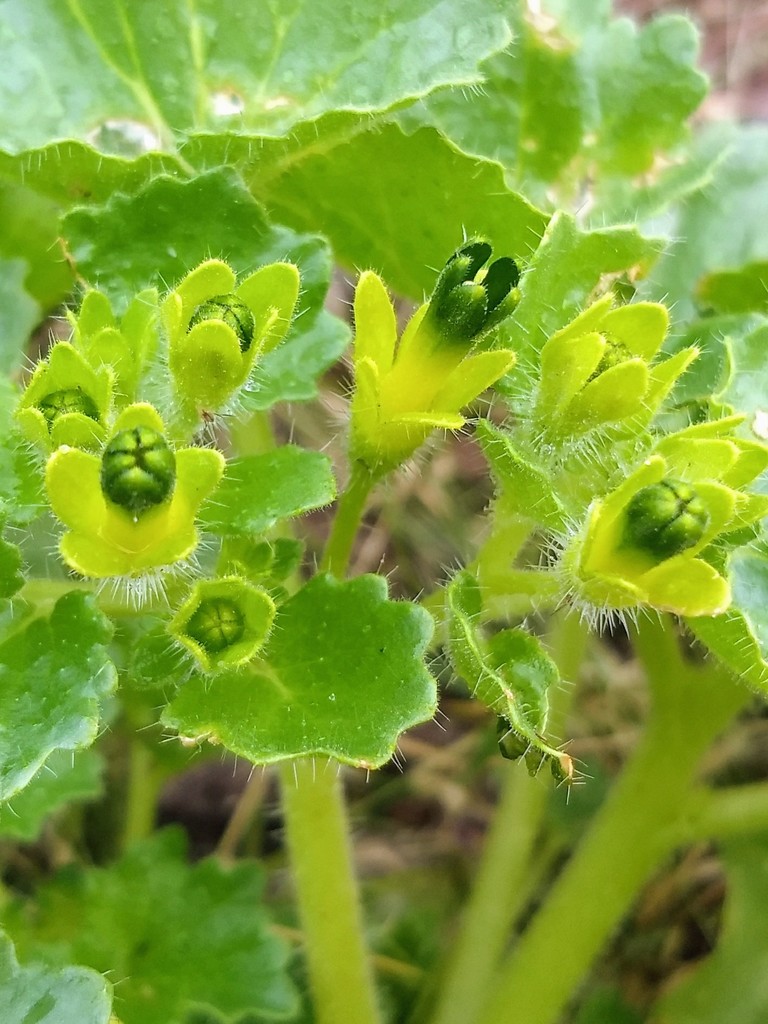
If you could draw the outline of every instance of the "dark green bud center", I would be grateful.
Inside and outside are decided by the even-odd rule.
[[[240,609],[231,600],[224,598],[211,598],[201,603],[191,617],[185,628],[185,633],[209,654],[217,654],[241,640],[245,631],[245,619]]]
[[[222,321],[233,330],[238,339],[241,352],[248,351],[252,343],[255,330],[255,320],[252,312],[248,306],[234,294],[216,296],[202,303],[195,309],[189,322],[190,329],[200,322],[211,320],[218,320]]]
[[[612,368],[632,358],[632,354],[628,348],[621,342],[606,338],[606,347],[598,365],[588,379],[587,384],[595,379],[607,370]]]
[[[156,431],[147,427],[135,427],[118,432],[108,444],[102,456],[101,477],[101,488],[108,500],[137,516],[149,509],[166,501],[173,492],[176,472],[175,456],[164,437]]]
[[[709,513],[693,487],[684,481],[668,478],[658,483],[643,488],[634,495],[626,509],[625,543],[629,546],[642,550],[661,560],[672,557],[695,545],[702,537],[709,523]]]
[[[482,271],[493,251],[487,242],[472,241],[456,251],[446,264],[438,279],[430,304],[430,314],[443,334],[452,340],[468,342],[506,317],[512,311],[504,302],[519,282],[519,272],[515,261],[507,256],[493,262],[483,275]]]
[[[80,413],[97,422],[101,419],[95,401],[79,387],[75,387],[51,392],[38,402],[38,406],[50,427],[57,418],[65,414]]]

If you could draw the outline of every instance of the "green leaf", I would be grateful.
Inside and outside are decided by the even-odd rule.
[[[142,689],[157,688],[162,691],[170,689],[182,681],[188,672],[189,662],[183,651],[171,639],[166,628],[166,622],[147,618],[135,636],[131,635],[126,645],[128,654],[127,680],[132,689]]]
[[[18,965],[11,940],[0,933],[0,1018],[6,1024],[107,1024],[110,1017],[111,985],[96,972],[79,967],[65,966],[58,970],[38,964]]]
[[[350,329],[341,320],[322,310],[307,326],[300,320],[284,342],[258,362],[250,384],[241,396],[244,407],[255,411],[268,409],[278,402],[303,402],[316,398],[318,391],[317,382],[324,372],[339,359],[349,343]]]
[[[729,315],[698,318],[691,321],[683,333],[671,338],[664,347],[666,352],[673,353],[693,345],[699,349],[699,356],[676,383],[673,393],[673,400],[678,404],[705,402],[726,386],[731,375],[732,364],[731,355],[734,345],[740,345],[742,340],[760,321],[758,317]]]
[[[51,242],[56,239],[55,225],[61,210],[84,203],[105,203],[114,192],[134,193],[160,174],[186,178],[189,172],[177,158],[157,152],[144,153],[139,136],[138,144],[127,146],[122,156],[106,153],[89,144],[69,139],[28,150],[15,157],[0,151],[0,180],[4,179],[3,188],[11,198],[17,201],[19,188],[15,183],[22,182],[30,196],[25,197],[25,202],[36,215],[28,221],[41,236],[47,225],[51,233]],[[39,259],[41,239],[34,248]],[[66,270],[66,264],[59,264],[59,274]]]
[[[269,932],[269,923],[262,908],[263,871],[254,862],[241,862],[229,870],[212,858],[188,865],[184,837],[178,830],[166,830],[135,846],[118,862],[106,869],[70,869],[41,888],[34,915],[25,915],[20,907],[12,924],[19,946],[56,964],[71,957],[111,977],[115,985],[115,1012],[123,1024],[164,1024],[185,1019],[188,1007],[203,1004],[233,1020],[250,1011],[272,1018],[288,1017],[295,1008],[296,996],[286,971],[287,953],[283,942]]]
[[[0,517],[15,525],[26,525],[39,514],[44,506],[42,473],[39,461],[15,430],[13,414],[18,402],[18,392],[9,378],[0,373]]]
[[[400,115],[403,124],[432,124],[465,151],[479,157],[500,161],[521,183],[529,176],[548,181],[554,179],[579,149],[583,132],[583,98],[576,50],[556,27],[547,32],[522,15],[522,5],[516,4],[510,9],[514,38],[504,52],[491,57],[482,66],[484,81],[479,94],[462,89],[439,89]]]
[[[37,838],[47,818],[56,811],[74,802],[97,798],[102,792],[101,778],[103,766],[101,757],[91,748],[75,756],[69,751],[56,751],[47,760],[44,766],[26,788],[7,804],[0,807],[0,836],[30,842]]]
[[[30,296],[24,286],[27,269],[26,264],[21,260],[0,260],[0,373],[10,374],[18,370],[22,364],[26,347],[33,329],[40,319],[40,310],[38,305]]]
[[[643,224],[658,216],[672,206],[679,203],[689,195],[710,185],[717,168],[726,154],[720,152],[700,153],[687,150],[679,158],[679,162],[665,166],[654,176],[644,176],[641,185],[637,185],[637,179],[615,176],[605,177],[595,182],[596,193],[594,205],[586,212],[589,226],[596,228],[611,224],[634,223]]]
[[[80,275],[106,293],[121,313],[134,293],[149,285],[172,285],[208,257],[222,257],[239,273],[251,272],[256,266],[287,259],[297,263],[302,271],[305,309],[322,305],[330,272],[329,259],[321,240],[269,224],[263,211],[231,168],[222,168],[185,181],[167,177],[156,178],[134,195],[116,194],[102,207],[75,209],[62,220],[62,234],[66,238]]]
[[[711,618],[690,618],[686,620],[695,635],[726,665],[754,689],[764,695],[768,692],[768,560],[763,547],[753,546],[740,548],[730,557],[729,574],[733,596],[732,606],[725,614]]]
[[[290,10],[266,5],[223,4],[212,0],[167,0],[159,18],[143,4],[114,5],[103,0],[86,0],[66,6],[45,0],[31,8],[22,0],[6,0],[4,7],[4,59],[0,79],[0,147],[16,151],[65,137],[89,140],[106,152],[173,150],[175,132],[193,129],[283,135],[300,121],[310,121],[331,110],[376,111],[427,93],[444,83],[468,84],[478,81],[477,62],[508,44],[509,32],[499,0],[476,0],[470,20],[460,0],[393,0],[385,6],[366,0],[351,7],[297,3]]]
[[[35,192],[26,184],[20,185],[2,179],[3,157],[0,153],[0,258],[11,261],[23,260],[25,272],[24,286],[28,295],[44,313],[49,313],[69,295],[74,285],[74,278],[60,243],[58,226],[60,211],[58,204],[50,199]],[[38,309],[38,320],[42,318]]]
[[[716,272],[705,276],[699,283],[698,290],[699,300],[720,313],[742,313],[751,312],[768,313],[768,261],[749,262],[739,269]]]
[[[499,716],[501,749],[505,756],[513,758],[523,757],[532,776],[546,763],[557,781],[570,781],[573,776],[573,763],[568,755],[550,745],[544,738],[548,714],[548,689],[559,682],[559,672],[536,638],[521,629],[505,629],[486,638],[481,634],[482,598],[478,582],[467,570],[455,575],[448,589],[448,639],[449,653],[456,672],[464,678],[475,696]]]
[[[729,347],[731,368],[730,378],[723,389],[717,396],[717,400],[731,406],[735,412],[746,414],[748,418],[748,426],[753,433],[765,440],[768,433],[768,323],[764,323],[743,337],[730,339]]]
[[[24,584],[24,578],[21,573],[22,559],[18,547],[8,542],[0,534],[0,599],[12,597]]]
[[[695,110],[707,92],[707,78],[695,66],[698,55],[698,34],[690,20],[678,15],[667,15],[653,20],[639,30],[629,19],[611,20],[602,39],[590,38],[584,62],[591,62],[600,113],[599,125],[589,125],[598,137],[595,146],[597,159],[606,169],[625,174],[639,174],[650,169],[657,152],[666,150],[686,137],[686,120]]]
[[[343,583],[329,576],[317,576],[278,610],[272,637],[264,653],[264,663],[247,671],[224,673],[211,681],[195,675],[182,689],[163,714],[164,723],[185,736],[204,737],[258,764],[307,755],[328,756],[361,767],[379,767],[391,757],[400,734],[406,729],[431,717],[435,711],[436,685],[424,665],[423,656],[433,630],[428,613],[416,605],[388,600],[385,579],[369,574]]]
[[[590,293],[600,282],[603,276],[637,268],[641,273],[647,270],[662,250],[663,242],[645,238],[633,227],[619,227],[584,232],[579,230],[573,217],[564,213],[557,213],[551,220],[521,282],[521,301],[505,328],[504,336],[518,353],[518,366],[524,371],[548,337],[568,323],[581,311]]]
[[[499,164],[471,159],[456,150],[431,128],[407,135],[397,126],[389,123],[376,132],[361,133],[334,149],[306,154],[260,185],[258,166],[246,172],[256,195],[265,199],[275,214],[298,230],[323,230],[343,265],[376,268],[394,289],[418,300],[434,286],[434,267],[440,267],[461,241],[461,227],[488,238],[496,252],[526,262],[544,230],[546,217],[521,196],[507,188]],[[350,202],[365,215],[350,216]]]
[[[286,445],[272,452],[230,460],[227,465],[225,476],[211,501],[201,509],[200,520],[205,529],[221,534],[263,534],[281,519],[293,517],[328,504],[334,499],[336,491],[330,461],[327,456],[290,445]]]
[[[29,783],[51,754],[57,749],[72,750],[91,745],[97,737],[101,702],[115,687],[116,673],[103,648],[111,634],[110,624],[96,608],[92,596],[74,591],[60,598],[48,619],[35,619],[0,645],[0,799],[6,800]]]
[[[535,180],[550,182],[575,170],[568,164],[581,153],[584,171],[595,163],[602,173],[633,175],[650,170],[655,154],[666,150],[686,136],[686,121],[706,93],[706,79],[696,68],[697,32],[687,19],[677,16],[658,17],[639,30],[629,19],[611,19],[609,4],[589,10],[587,23],[572,7],[560,12],[552,2],[542,4],[542,17],[523,14],[521,4],[512,9],[514,40],[504,52],[489,59],[482,67],[485,79],[479,96],[462,89],[438,90],[404,116],[404,121],[434,124],[466,152],[501,161],[519,183]]]
[[[656,1024],[761,1024],[768,1014],[768,921],[764,912],[768,897],[768,863],[766,859],[764,835],[726,843],[720,850],[727,876],[726,898],[722,928],[715,951],[698,966],[687,972],[680,982],[666,991],[656,1005],[651,1019]]]
[[[642,296],[666,302],[676,323],[685,324],[691,317],[697,305],[696,293],[700,279],[709,273],[768,259],[768,238],[754,226],[768,220],[768,192],[765,188],[765,179],[768,172],[768,129],[762,126],[739,127],[721,124],[711,126],[698,137],[695,149],[696,154],[714,156],[725,154],[706,187],[691,194],[683,203],[671,230],[674,240],[641,290]]]
[[[564,512],[553,489],[551,473],[536,464],[516,449],[509,435],[495,427],[488,420],[479,420],[475,430],[484,453],[489,462],[497,488],[503,496],[505,510],[533,520],[551,529],[562,530],[564,526]]]

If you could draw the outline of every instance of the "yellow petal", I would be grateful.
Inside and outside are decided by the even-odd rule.
[[[450,373],[435,397],[433,404],[435,410],[449,411],[461,409],[511,369],[515,362],[515,354],[507,350],[496,350],[481,353],[464,359],[460,365]]]
[[[373,272],[367,270],[359,278],[355,292],[354,305],[355,328],[354,357],[356,363],[363,359],[370,359],[382,374],[386,372],[392,367],[397,337],[397,325],[394,309],[385,286],[381,279]]]
[[[639,582],[646,592],[648,603],[659,609],[690,616],[711,616],[723,613],[730,606],[731,596],[729,584],[712,566],[700,559],[680,555],[665,561],[642,577]]]

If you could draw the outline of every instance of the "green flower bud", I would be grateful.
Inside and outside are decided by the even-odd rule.
[[[519,281],[519,270],[514,260],[508,257],[500,258],[490,265],[483,275],[482,270],[492,254],[492,247],[486,242],[477,240],[468,243],[455,252],[446,264],[438,279],[429,307],[429,316],[443,336],[454,341],[470,341],[502,320],[512,311],[513,303],[507,300]]]
[[[627,506],[624,545],[642,550],[661,560],[665,560],[681,553],[696,544],[702,537],[709,523],[709,513],[693,486],[679,480],[667,478],[659,482],[645,487],[635,493]]]
[[[244,353],[248,351],[252,343],[255,330],[255,320],[252,312],[247,305],[234,294],[216,295],[195,308],[189,322],[189,329],[199,323],[208,320],[220,320],[232,329],[239,340],[240,350]]]
[[[117,432],[107,446],[102,457],[100,478],[102,491],[109,501],[127,510],[137,517],[150,508],[164,503],[173,493],[176,475],[176,462],[174,454],[163,435],[149,427],[137,426]]]
[[[228,576],[198,582],[169,624],[168,631],[176,640],[190,651],[205,672],[214,672],[243,665],[252,659],[267,641],[275,615],[275,602],[264,588],[254,586],[241,577]]]
[[[217,654],[241,640],[245,631],[245,619],[242,612],[233,601],[223,597],[212,597],[202,601],[185,626],[185,633],[209,654]]]
[[[57,418],[65,414],[74,413],[80,413],[97,422],[100,420],[99,410],[94,400],[79,387],[74,387],[53,391],[37,401],[37,407],[42,413],[50,427]]]

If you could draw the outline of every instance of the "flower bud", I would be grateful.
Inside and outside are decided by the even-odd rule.
[[[209,320],[220,320],[233,330],[239,341],[240,350],[243,354],[248,351],[253,341],[255,326],[254,315],[247,305],[234,294],[224,294],[215,296],[198,305],[192,314],[189,323],[189,329],[201,322]]]
[[[634,494],[627,506],[624,539],[625,545],[644,551],[660,560],[668,559],[697,544],[703,535],[709,523],[709,515],[704,504],[692,486],[680,480],[666,478],[660,482],[644,487]]]
[[[124,508],[137,517],[154,506],[162,504],[172,495],[176,474],[176,462],[174,454],[162,434],[147,426],[137,426],[117,432],[107,446],[102,457],[100,478],[102,491],[109,501]]]
[[[515,261],[508,257],[500,258],[490,265],[485,273],[481,272],[492,254],[492,247],[485,241],[472,241],[457,250],[446,264],[438,279],[429,307],[428,315],[442,335],[449,341],[468,342],[501,321],[512,311],[513,303],[507,300],[519,281],[519,272]]]
[[[15,414],[16,422],[25,438],[48,455],[63,445],[85,449],[98,450],[103,446],[113,395],[113,374],[111,368],[102,365],[95,368],[69,342],[59,342],[52,346],[47,359],[39,361],[20,399]]]
[[[191,653],[204,672],[214,672],[243,665],[253,658],[266,642],[271,630],[275,614],[274,600],[263,588],[253,586],[241,577],[228,576],[198,582],[169,624],[168,629],[171,635]]]
[[[223,597],[213,597],[201,602],[185,626],[185,633],[209,654],[217,654],[241,640],[245,631],[245,619],[243,614],[233,601]]]
[[[38,400],[37,407],[42,413],[49,427],[62,415],[74,413],[79,413],[99,423],[100,417],[98,407],[91,397],[83,391],[80,386],[53,391]]]

